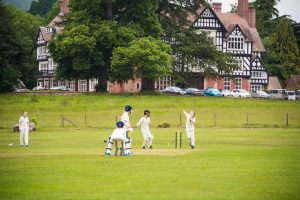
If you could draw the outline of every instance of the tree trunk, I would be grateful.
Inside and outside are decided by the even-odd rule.
[[[107,92],[107,82],[103,77],[99,77],[98,79],[98,83],[96,87],[96,91],[99,92]]]
[[[154,80],[147,78],[143,78],[142,81],[142,92],[153,92],[155,90],[154,85]]]

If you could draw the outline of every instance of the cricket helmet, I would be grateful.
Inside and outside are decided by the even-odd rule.
[[[144,110],[144,115],[149,114],[150,114],[150,110]]]
[[[126,107],[125,105],[125,111],[128,112],[132,110],[133,109],[131,105],[127,105]]]
[[[116,124],[118,128],[123,128],[124,126],[124,125],[123,121],[118,121]]]

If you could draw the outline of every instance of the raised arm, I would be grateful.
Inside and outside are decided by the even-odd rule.
[[[188,119],[189,115],[184,109],[183,112]]]

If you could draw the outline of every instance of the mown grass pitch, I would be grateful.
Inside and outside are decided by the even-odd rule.
[[[0,199],[7,199],[159,199],[296,199],[300,199],[300,153],[299,102],[269,101],[234,99],[223,99],[158,96],[98,96],[44,97],[38,96],[36,100],[32,101],[31,97],[0,96],[0,183]],[[122,106],[131,102],[135,109],[131,119],[134,123],[138,120],[144,107],[152,110],[152,131],[154,135],[154,150],[141,150],[142,137],[139,130],[135,129],[133,135],[133,156],[129,157],[112,156],[108,157],[103,155],[105,144],[103,140],[109,136],[114,126],[115,116],[110,116],[122,112]],[[183,127],[183,150],[174,150],[174,143],[175,131],[180,130],[178,115],[182,108],[196,110],[198,114],[196,132],[196,150],[190,150]],[[30,147],[19,147],[18,133],[12,133],[11,125],[18,120],[19,113],[23,110],[27,110],[31,115],[35,115],[38,121],[38,131],[30,133]],[[79,127],[60,127],[59,116],[62,112],[77,123]],[[239,120],[238,115],[242,116],[246,112],[258,114],[254,123],[245,129],[244,118]],[[211,124],[211,112],[216,112],[217,116],[224,113],[223,122],[215,127]],[[288,112],[291,118],[289,128],[273,128],[284,127],[285,119],[280,115]],[[82,113],[96,117],[90,120],[86,129],[82,120]],[[171,124],[170,128],[155,128],[164,121]],[[236,116],[228,119],[229,114]],[[252,128],[255,126],[268,128]]]

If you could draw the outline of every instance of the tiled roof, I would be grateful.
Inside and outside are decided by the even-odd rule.
[[[238,25],[241,29],[247,40],[253,42],[253,47],[254,47],[253,51],[260,52],[265,52],[266,50],[257,31],[257,29],[253,27],[250,27],[247,21],[236,13],[223,13],[215,12],[211,9],[215,14],[222,24],[226,30],[226,33],[225,37],[228,37],[235,27]],[[197,12],[198,16],[192,15],[188,16],[188,20],[192,22],[192,25],[199,17],[199,15],[208,7],[200,7]]]
[[[225,35],[227,38],[237,24],[241,29],[248,41],[252,41],[254,43],[254,47],[253,51],[261,52],[265,52],[266,51],[264,46],[258,33],[256,28],[252,27],[249,26],[247,21],[236,13],[216,13],[216,14],[219,18],[223,24],[227,31],[226,35]]]
[[[295,89],[300,89],[300,75],[291,75],[291,77],[290,77],[286,86],[286,89],[292,89],[290,90]]]
[[[40,30],[41,35],[42,33],[43,39],[47,42],[48,42],[52,40],[54,36],[54,34],[59,33],[61,32],[61,28],[59,27],[51,27],[52,29],[52,31],[50,32],[45,31],[47,30],[47,27],[41,27],[39,28]]]
[[[277,77],[275,76],[269,76],[269,82],[267,90],[278,89],[282,89],[282,86],[281,86],[279,81]]]

